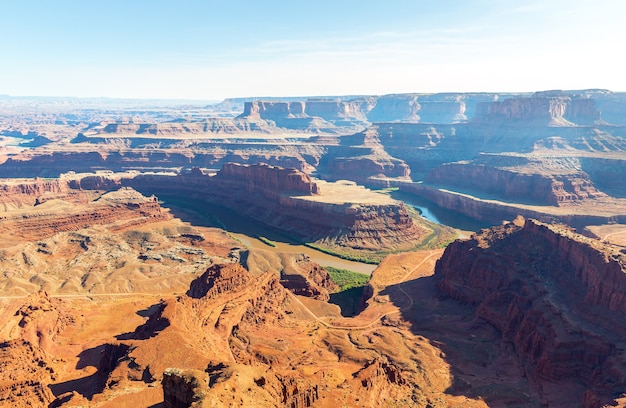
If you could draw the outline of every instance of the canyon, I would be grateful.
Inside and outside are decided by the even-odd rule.
[[[233,98],[214,105],[0,97],[0,406],[184,407],[207,406],[373,407],[377,406],[464,407],[626,407],[626,363],[623,356],[626,231],[626,94],[594,89],[527,93],[471,93],[371,95],[273,98]],[[355,286],[347,286],[337,277],[348,273],[297,251],[279,250],[287,242],[355,261],[371,262],[373,271]],[[426,220],[400,193],[490,226],[477,232],[460,230]],[[228,230],[220,218],[226,211],[241,224],[254,224],[257,229],[247,237],[245,229]]]

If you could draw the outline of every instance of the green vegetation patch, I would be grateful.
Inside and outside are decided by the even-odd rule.
[[[362,287],[366,284],[370,277],[370,276],[365,274],[354,272],[349,270],[336,268],[328,266],[323,267],[327,270],[331,278],[339,287],[338,293],[349,289]]]
[[[277,246],[274,242],[267,238],[263,236],[258,236],[258,239],[265,244],[271,247],[275,247]]]
[[[353,254],[345,252],[336,251],[326,247],[310,243],[301,243],[308,247],[316,250],[342,259],[364,263],[369,264],[373,264],[378,265],[381,261],[385,254],[373,254],[369,255],[367,254],[361,255]]]

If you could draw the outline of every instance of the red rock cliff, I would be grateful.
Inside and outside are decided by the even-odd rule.
[[[435,184],[461,188],[466,192],[477,192],[490,195],[495,195],[504,199],[520,200],[541,205],[563,205],[607,196],[598,190],[585,172],[580,169],[580,165],[576,159],[536,159],[532,160],[528,158],[503,155],[480,155],[477,159],[467,162],[446,163],[434,169],[428,176],[428,181]]]
[[[281,194],[315,195],[320,193],[318,185],[312,181],[309,176],[295,169],[287,169],[280,167],[263,164],[251,166],[229,163],[224,165],[215,178],[218,183],[224,180],[228,180],[228,182],[232,187],[246,190],[250,193],[259,193],[269,198],[276,198]]]
[[[436,267],[441,292],[474,307],[476,318],[484,319],[501,332],[503,343],[511,343],[527,374],[535,382],[537,391],[546,405],[597,407],[610,402],[626,388],[626,357],[623,353],[626,333],[625,317],[626,261],[624,254],[597,241],[575,234],[569,230],[528,220],[523,227],[512,223],[482,231],[466,241],[457,241],[448,247]]]
[[[348,196],[345,202],[330,202],[326,199],[312,200],[302,198],[323,194],[320,188],[308,175],[294,169],[286,169],[263,164],[255,165],[228,164],[215,176],[204,175],[199,170],[175,177],[146,175],[123,181],[125,185],[130,185],[146,194],[184,194],[230,208],[275,229],[307,242],[317,242],[362,250],[412,248],[427,234],[426,230],[414,223],[403,204],[397,201],[383,204],[371,203],[353,204]]]

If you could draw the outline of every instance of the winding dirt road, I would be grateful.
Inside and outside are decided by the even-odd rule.
[[[333,330],[361,330],[370,328],[375,324],[381,321],[384,317],[400,313],[411,308],[414,303],[413,298],[401,287],[397,287],[409,300],[409,304],[396,310],[380,314],[370,322],[366,324],[358,326],[345,326],[332,324],[325,321],[316,315],[292,293],[288,292],[291,297],[309,314],[318,322],[326,328]],[[435,256],[440,256],[440,253],[436,252],[428,256],[421,261],[412,269],[403,276],[396,284],[402,283],[406,281],[423,265]]]

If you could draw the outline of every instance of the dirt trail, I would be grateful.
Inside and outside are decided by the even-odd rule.
[[[412,307],[414,302],[412,297],[403,288],[399,287],[398,288],[409,300],[409,305],[407,306],[401,307],[396,310],[384,313],[379,315],[367,324],[358,326],[349,326],[337,325],[326,322],[319,317],[305,305],[293,293],[288,292],[291,297],[299,304],[318,322],[328,329],[335,330],[361,330],[369,328],[382,319],[387,316],[397,314]],[[403,276],[396,284],[402,283],[406,281],[422,266],[432,258],[436,256],[440,256],[440,252],[437,252],[429,255],[421,261],[412,269]]]

